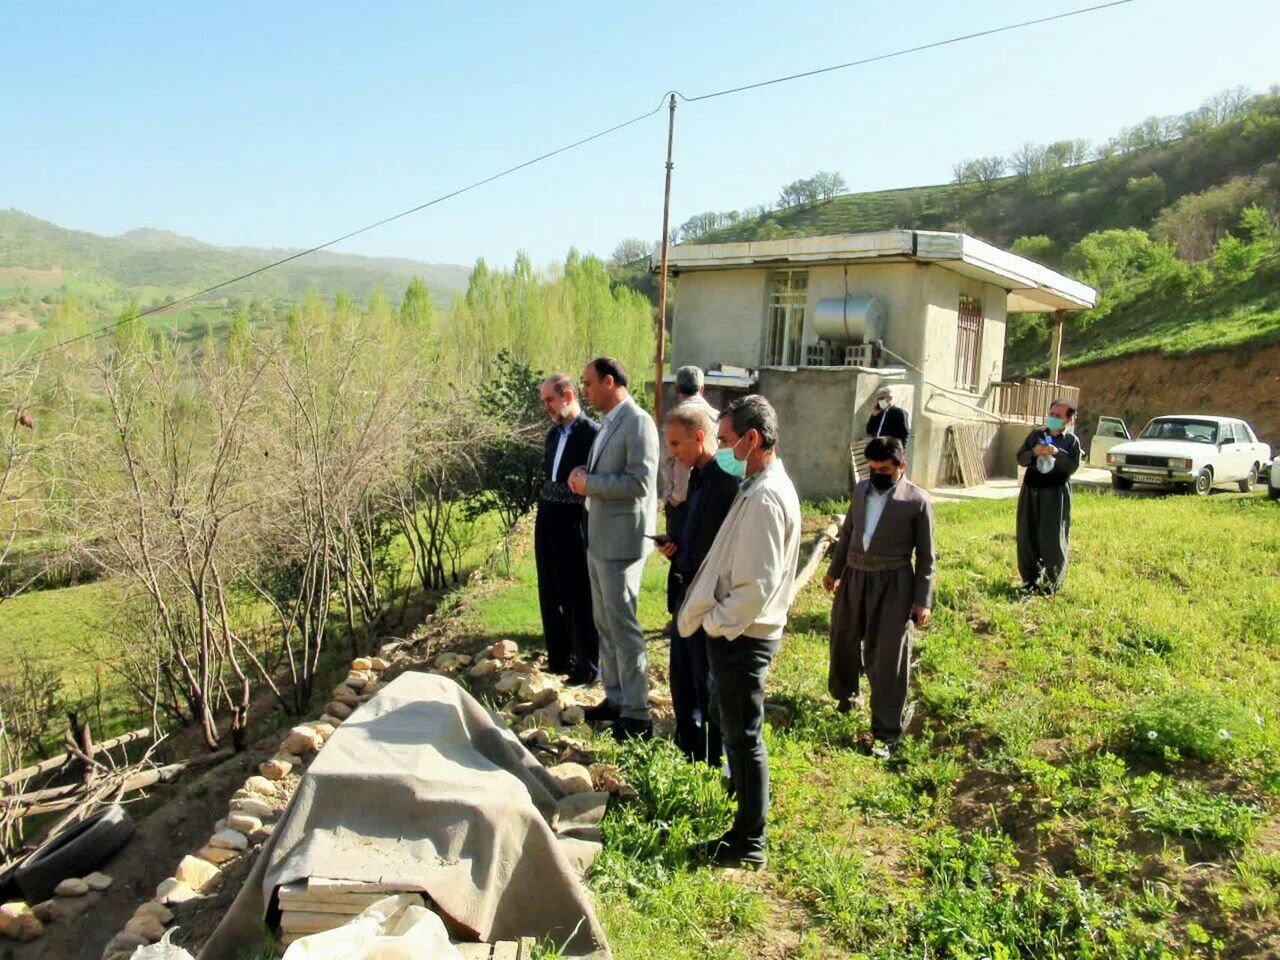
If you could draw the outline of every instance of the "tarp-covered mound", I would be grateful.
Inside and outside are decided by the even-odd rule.
[[[408,672],[386,686],[339,728],[307,771],[236,900],[200,955],[201,960],[233,960],[239,948],[257,943],[263,923],[275,919],[274,891],[281,885],[310,876],[373,883],[428,894],[438,912],[458,928],[486,941],[533,937],[567,945],[569,953],[581,955],[608,948],[590,902],[551,827],[562,791],[506,727],[450,678]]]

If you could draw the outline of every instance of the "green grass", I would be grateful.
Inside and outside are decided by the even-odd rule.
[[[1280,796],[1280,517],[1266,500],[1175,497],[1141,500],[1083,493],[1076,502],[1072,565],[1064,592],[1054,599],[1020,600],[1015,589],[1012,503],[942,504],[938,510],[940,565],[936,619],[920,640],[913,690],[920,727],[888,765],[855,750],[867,718],[837,715],[825,691],[828,597],[810,584],[792,612],[791,629],[769,680],[769,700],[785,709],[788,722],[766,728],[774,792],[768,872],[743,875],[694,867],[683,853],[689,840],[722,831],[730,812],[711,772],[681,763],[667,744],[609,749],[640,793],[636,805],[614,805],[605,821],[605,848],[590,881],[619,960],[674,957],[1091,958],[1246,957],[1280,934],[1280,853],[1275,817]],[[539,629],[532,561],[524,551],[515,555],[510,580],[477,601],[472,614],[477,630],[535,645]],[[666,622],[660,595],[664,566],[656,556],[648,565],[641,620],[649,632]],[[655,641],[650,658],[665,661],[664,648]]]

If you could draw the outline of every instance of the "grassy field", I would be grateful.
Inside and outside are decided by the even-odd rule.
[[[769,870],[754,874],[693,867],[684,856],[688,842],[723,831],[731,809],[714,773],[685,764],[666,742],[619,748],[601,739],[641,794],[638,804],[614,807],[606,819],[606,845],[590,880],[619,960],[686,958],[1130,958],[1253,957],[1280,950],[1280,836],[1275,819],[1280,790],[1280,523],[1274,506],[1262,499],[1128,498],[1082,493],[1077,500],[1073,563],[1065,590],[1057,599],[1021,599],[1015,591],[1012,502],[939,506],[940,569],[935,621],[918,643],[913,734],[888,765],[854,749],[868,719],[837,715],[825,692],[827,598],[815,584],[803,592],[769,682],[771,723],[767,730],[774,789]],[[539,631],[532,557],[521,553],[506,587],[476,602],[476,630],[536,644]],[[665,675],[663,562],[655,556],[647,571],[642,609],[657,682]]]
[[[126,623],[127,590],[120,581],[104,580],[66,588],[34,591],[6,600],[0,607],[0,672],[14,676],[26,662],[55,671],[62,683],[62,695],[68,706],[89,711],[97,736],[110,736],[147,721],[121,679],[110,668],[111,658],[133,629]],[[476,538],[465,554],[458,573],[464,577],[486,560],[501,536],[501,523],[495,513],[478,517]],[[270,607],[255,597],[242,596],[232,611],[233,620],[248,636],[273,630]],[[350,657],[343,620],[335,600],[326,663],[331,659],[335,671],[345,670]],[[408,623],[422,616],[440,599],[411,586],[405,611]],[[401,537],[391,543],[390,562],[400,566],[400,584],[414,584],[408,547]],[[396,628],[401,602],[388,604],[389,627]],[[50,737],[60,740],[62,728],[56,723]],[[329,685],[320,684],[317,689],[322,695]]]

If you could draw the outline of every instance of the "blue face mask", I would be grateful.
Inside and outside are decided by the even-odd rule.
[[[732,448],[723,448],[718,450],[714,456],[714,461],[723,471],[733,477],[741,479],[746,475],[746,463],[736,459]]]
[[[1051,416],[1046,417],[1046,427],[1052,431],[1061,431],[1065,426],[1065,422],[1062,418]]]

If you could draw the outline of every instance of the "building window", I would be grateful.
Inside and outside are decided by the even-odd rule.
[[[982,303],[978,298],[961,297],[959,303],[955,360],[955,379],[957,387],[973,392],[977,392],[980,360],[982,321]]]
[[[772,273],[769,280],[769,296],[763,365],[796,366],[801,365],[807,296],[808,272],[804,270],[785,270]]]

